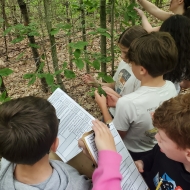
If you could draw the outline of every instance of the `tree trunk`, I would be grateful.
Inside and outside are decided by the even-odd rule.
[[[85,43],[86,41],[86,33],[85,18],[85,13],[83,0],[80,0],[81,14],[81,18],[82,32],[82,38]],[[90,69],[88,64],[86,62],[86,72],[89,73]],[[86,53],[87,47],[85,44],[84,49],[84,54],[86,58]]]
[[[112,63],[111,62],[112,69],[112,77],[114,74],[114,57],[115,59],[114,54],[114,16],[115,10],[114,12],[115,8],[115,0],[111,0],[111,49]]]
[[[46,26],[48,31],[50,42],[51,48],[51,52],[53,63],[53,65],[55,72],[59,70],[57,54],[55,38],[54,35],[51,35],[52,26],[50,12],[51,14],[50,3],[51,3],[50,0],[43,0],[45,13]],[[66,90],[64,86],[62,81],[61,76],[62,75],[58,74],[56,76],[57,84],[61,86],[59,87],[64,91],[66,92]]]
[[[107,73],[106,72],[106,61],[102,61],[105,60],[106,56],[106,36],[101,35],[101,55],[102,59],[101,64],[101,72]],[[106,0],[100,0],[100,27],[106,29]]]
[[[71,24],[71,20],[69,14],[69,1],[67,1],[64,3],[66,8],[66,13],[67,19],[66,19],[68,24]],[[73,70],[73,64],[72,59],[73,61],[72,52],[72,47],[69,47],[69,62],[70,70]],[[71,37],[71,35],[70,34],[71,34],[70,30],[71,32],[70,28],[68,32],[69,34],[70,32],[69,36],[68,34],[68,43],[71,43],[72,42]]]
[[[24,25],[26,26],[30,25],[28,24],[30,23],[28,14],[26,4],[23,0],[17,0],[18,3],[21,11],[22,17],[23,15]],[[37,49],[33,47],[31,47],[31,48],[33,55],[34,60],[36,65],[36,71],[37,71],[39,67],[41,62],[40,60],[40,56]],[[45,80],[45,78],[42,78],[41,80],[42,88],[44,92],[48,92],[48,86]],[[36,44],[34,36],[28,36],[29,42],[32,44]],[[42,73],[43,73],[43,70],[39,71]]]
[[[5,23],[7,22],[6,19],[7,21],[5,10],[5,0],[1,0],[2,8],[2,13],[4,21],[3,22],[3,30],[4,32],[6,28]],[[5,34],[4,36],[4,42],[5,46],[6,60],[8,60],[8,55],[7,40]]]

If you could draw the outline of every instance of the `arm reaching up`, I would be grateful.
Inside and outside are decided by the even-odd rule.
[[[150,2],[146,0],[137,0],[142,7],[148,12],[157,18],[163,21],[167,19],[168,18],[173,15],[173,14],[162,10],[157,7],[157,6]]]
[[[159,31],[160,27],[161,26],[157,27],[152,27],[147,18],[143,11],[137,8],[134,8],[142,19],[142,27],[149,33],[155,31]]]

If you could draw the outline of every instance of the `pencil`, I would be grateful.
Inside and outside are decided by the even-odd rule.
[[[161,186],[163,179],[161,178],[159,183],[158,184],[156,188],[156,190],[160,190],[159,189]]]

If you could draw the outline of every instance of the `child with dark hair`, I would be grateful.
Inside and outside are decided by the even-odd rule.
[[[172,12],[167,12],[162,10],[152,3],[146,0],[138,0],[138,1],[143,8],[148,12],[157,18],[163,21],[167,19],[171,16],[175,14],[183,15],[189,18],[190,18],[190,1],[188,0],[172,0],[170,1],[170,5],[169,10]],[[148,32],[157,31],[161,28],[159,27],[152,27],[149,22],[147,18],[143,12],[143,11],[137,8],[134,9],[138,12],[138,13],[142,19],[142,24],[144,29],[148,31]]]
[[[160,188],[170,190],[189,190],[190,186],[190,124],[189,120],[190,116],[190,94],[188,93],[186,94],[181,94],[176,97],[164,102],[157,110],[156,108],[153,118],[153,125],[158,129],[157,133],[155,137],[158,143],[154,148],[148,155],[143,157],[139,160],[135,162],[137,167],[139,171],[145,173],[145,180],[150,189],[152,190],[156,188],[160,181]]]
[[[177,65],[174,69],[174,70],[164,75],[164,78],[171,81],[175,84],[177,92],[179,93],[180,89],[180,81],[181,83],[182,88],[186,88],[190,87],[190,81],[189,83],[190,77],[190,19],[184,16],[180,15],[173,15],[167,19],[163,22],[160,28],[160,31],[165,32],[169,32],[175,41],[178,49],[178,61]]]
[[[183,80],[183,83],[187,83],[186,80],[190,81],[190,19],[184,16],[180,15],[174,15],[169,18],[163,22],[160,28],[160,31],[167,32],[169,32],[175,41],[178,49],[178,61],[177,65],[174,70],[165,74],[164,78],[173,82],[178,90],[179,93],[180,87],[179,83]]]
[[[131,64],[133,73],[137,79],[141,81],[141,87],[134,92],[127,95],[123,96],[117,100],[115,118],[114,116],[113,122],[116,128],[123,139],[124,143],[131,154],[134,160],[139,159],[142,155],[147,154],[153,148],[156,143],[154,136],[156,131],[152,124],[151,115],[155,110],[162,102],[171,98],[177,95],[177,93],[174,84],[171,82],[163,79],[163,75],[168,72],[172,70],[176,65],[177,61],[177,50],[175,42],[169,33],[161,32],[149,33],[151,34],[144,35],[134,40],[130,46],[128,53],[128,58]],[[107,108],[106,96],[100,95],[95,91],[95,99],[99,106],[106,122],[112,120]]]
[[[29,96],[29,97],[20,98],[4,103],[0,107],[0,155],[3,157],[0,164],[0,190],[7,190],[26,189],[35,190],[39,189],[48,190],[52,189],[55,190],[69,190],[73,189],[84,190],[88,190],[92,188],[91,180],[89,180],[84,176],[80,175],[74,168],[60,161],[49,160],[49,151],[51,150],[55,152],[58,146],[59,142],[57,135],[59,122],[54,107],[46,100],[41,98]]]
[[[102,84],[104,90],[108,93],[114,94],[118,98],[126,94],[128,94],[134,91],[140,87],[140,81],[134,76],[130,66],[126,63],[128,62],[127,53],[130,45],[132,41],[138,37],[148,33],[140,26],[131,26],[126,29],[120,36],[118,41],[118,45],[121,51],[121,55],[122,61],[120,62],[113,79],[116,82],[110,83],[102,83],[95,80],[91,75],[87,74],[83,76],[83,80],[84,82],[93,86],[97,87]],[[115,114],[115,108],[111,108],[109,109],[113,117]]]

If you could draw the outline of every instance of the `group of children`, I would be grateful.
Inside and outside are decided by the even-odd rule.
[[[189,121],[190,113],[190,93],[178,95],[181,81],[190,79],[190,21],[187,17],[180,15],[164,16],[160,17],[164,21],[158,32],[149,33],[140,26],[133,26],[126,29],[121,35],[118,41],[122,59],[114,76],[114,83],[100,83],[108,96],[100,95],[95,90],[95,99],[103,115],[105,123],[113,122],[120,135],[123,139],[124,143],[135,162],[138,169],[142,174],[150,190],[153,190],[160,185],[160,190],[188,190],[190,186],[190,125]],[[59,144],[59,140],[57,136],[59,122],[54,108],[46,99],[31,96],[20,98],[3,103],[0,107],[0,155],[3,157],[0,164],[0,190],[9,190],[39,190],[41,189],[48,190],[52,189],[57,190],[83,190],[87,189],[100,190],[120,190],[122,177],[120,173],[120,165],[122,158],[116,151],[114,140],[110,131],[105,124],[97,120],[92,121],[95,134],[95,140],[98,151],[98,166],[94,172],[91,180],[80,174],[72,167],[60,161],[53,160],[49,160],[49,154],[50,150],[55,152]],[[171,7],[175,5],[178,9],[177,13],[183,14],[188,12],[190,8],[187,0],[172,0]],[[87,83],[98,87],[99,83],[91,75],[87,74],[82,79]],[[140,3],[146,9],[150,3],[145,0],[141,0]],[[180,1],[184,4],[177,6],[177,3]]]

